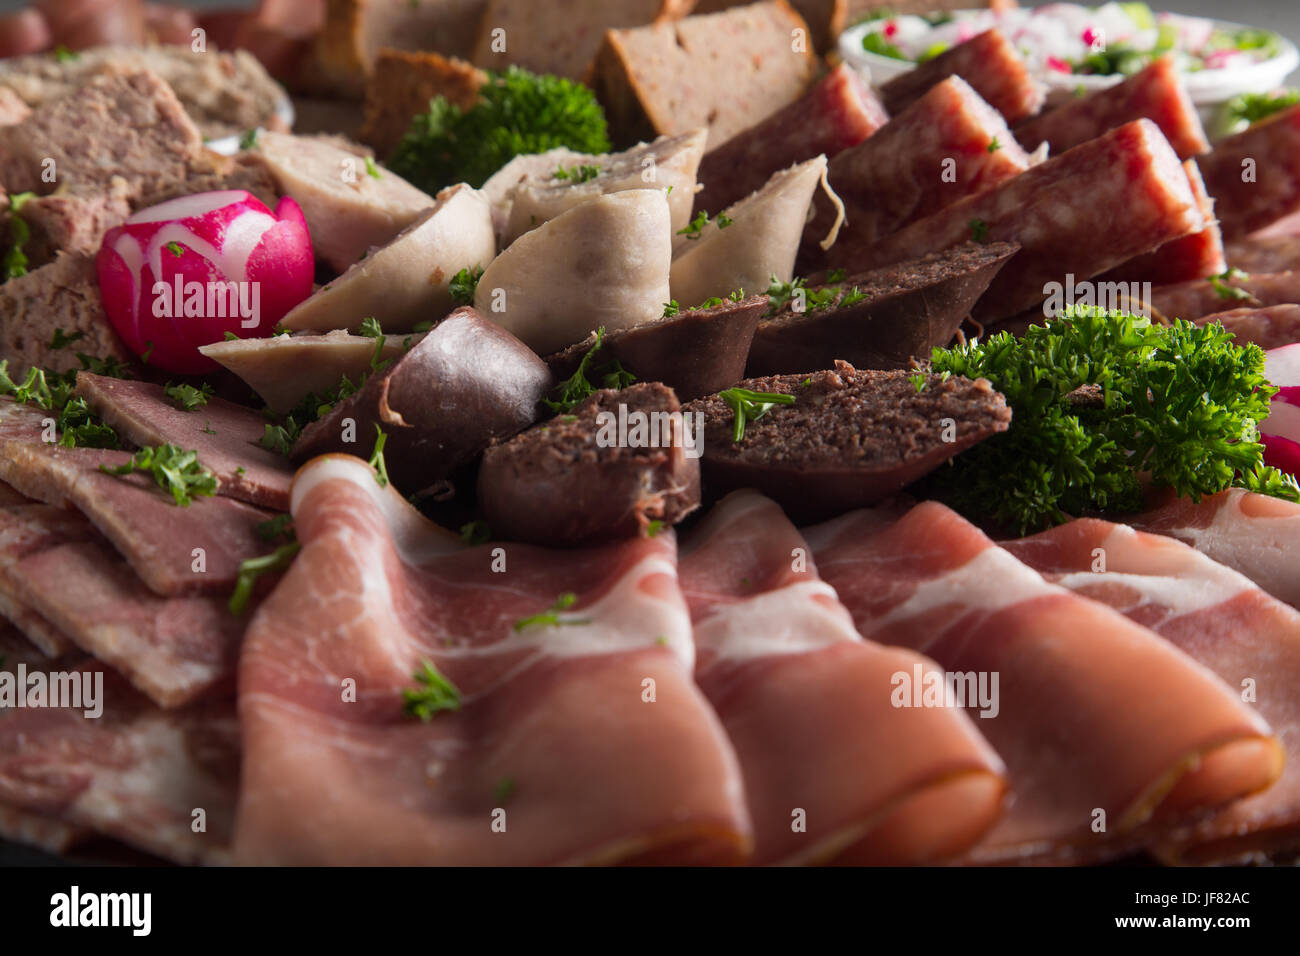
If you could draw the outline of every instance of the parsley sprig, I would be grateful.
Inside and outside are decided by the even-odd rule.
[[[210,497],[216,493],[218,482],[213,473],[199,463],[196,450],[186,451],[172,444],[165,444],[158,446],[146,446],[135,453],[129,462],[117,467],[101,465],[100,470],[108,474],[120,476],[139,471],[151,474],[159,487],[171,493],[177,506],[188,506],[196,496]]]
[[[933,351],[932,371],[988,379],[1009,403],[1014,413],[1010,429],[965,452],[932,478],[933,491],[960,511],[1023,533],[1095,511],[1131,512],[1143,507],[1143,475],[1193,501],[1236,485],[1300,502],[1300,489],[1292,478],[1262,465],[1263,445],[1242,439],[1269,413],[1269,399],[1276,391],[1264,378],[1264,353],[1255,345],[1238,346],[1218,323],[1202,327],[1180,320],[1162,327],[1130,314],[1075,308],[1017,338],[1004,331],[982,342]],[[1091,399],[1080,400],[1082,387],[1090,386]]]
[[[544,399],[545,404],[555,413],[566,414],[598,389],[588,376],[593,360],[603,344],[605,329],[602,325],[597,331],[594,343],[581,359],[573,375],[558,384],[553,390],[554,398]],[[618,360],[612,359],[592,374],[600,376],[601,388],[625,389],[637,380],[635,375],[623,367]]]
[[[465,306],[473,305],[478,283],[484,271],[482,267],[475,266],[461,269],[452,279],[449,285],[449,291],[454,304]]]
[[[228,602],[228,609],[232,614],[239,615],[245,611],[257,581],[264,574],[286,570],[301,548],[301,543],[294,541],[278,548],[270,554],[245,560],[240,565],[235,588]]]
[[[421,686],[403,689],[403,714],[417,718],[428,723],[437,712],[459,710],[461,703],[461,695],[459,690],[443,675],[437,669],[432,662],[426,659],[421,662],[421,669],[414,674],[413,679]]]
[[[120,448],[121,442],[115,431],[96,417],[83,398],[73,396],[76,383],[76,371],[61,373],[39,368],[30,368],[22,383],[15,382],[8,373],[8,360],[0,360],[0,395],[7,395],[20,402],[34,404],[53,413],[59,435],[59,444],[66,447]],[[88,365],[88,356],[80,356],[83,366]],[[75,340],[75,335],[64,337],[65,343]],[[63,333],[56,329],[55,340]]]
[[[576,594],[572,592],[564,592],[558,596],[555,602],[548,608],[536,614],[519,619],[514,623],[513,628],[517,633],[531,627],[577,625],[586,625],[591,623],[590,619],[565,619],[560,617],[560,613],[573,606],[577,600]]]
[[[762,418],[777,405],[793,405],[796,397],[788,394],[759,392],[741,388],[732,388],[720,392],[719,396],[733,411],[735,416],[733,438],[736,443],[743,440],[747,424]]]

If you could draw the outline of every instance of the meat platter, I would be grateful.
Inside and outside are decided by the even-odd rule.
[[[884,17],[856,0],[574,0],[563,15],[505,0],[274,0],[220,12],[117,0],[79,18],[45,1],[0,18],[0,859],[274,866],[1277,864],[1300,850],[1300,92],[1279,87],[1296,47],[1272,31],[1123,4],[947,10],[905,1]]]

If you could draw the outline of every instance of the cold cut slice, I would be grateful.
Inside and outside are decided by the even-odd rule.
[[[1052,154],[1058,154],[1126,123],[1145,118],[1155,123],[1163,132],[1176,153],[1185,160],[1209,151],[1210,146],[1196,108],[1188,94],[1172,57],[1164,56],[1122,82],[1075,99],[1026,121],[1016,127],[1015,136],[1026,150],[1035,150],[1041,143],[1048,142]]]
[[[1116,129],[1029,170],[995,188],[965,198],[909,226],[841,264],[835,248],[830,251],[830,264],[860,269],[884,265],[940,250],[972,238],[1018,242],[1023,248],[1000,273],[973,312],[982,324],[1009,317],[1044,302],[1051,284],[1089,278],[1177,238],[1204,229],[1204,220],[1182,165],[1158,129],[1148,120],[1141,120]],[[1122,214],[1125,228],[1116,230],[1112,225]]]
[[[1231,274],[1215,278],[1205,278],[1161,287],[1154,289],[1151,304],[1162,315],[1169,319],[1180,318],[1192,321],[1211,315],[1237,308],[1258,308],[1290,304],[1300,302],[1300,273],[1287,271],[1273,274]]]
[[[1231,309],[1196,319],[1198,326],[1216,322],[1235,335],[1237,344],[1252,343],[1267,351],[1300,342],[1300,304],[1284,304],[1257,308]]]
[[[477,285],[475,307],[540,354],[547,354],[577,342],[602,325],[608,330],[629,328],[661,316],[664,303],[669,300],[669,269],[672,255],[669,205],[663,189],[634,189],[601,196],[567,210],[550,221],[520,237],[488,266]]]
[[[751,292],[766,288],[773,279],[787,283],[793,276],[795,259],[812,196],[828,167],[823,155],[774,174],[761,189],[726,209],[696,235],[680,237],[671,266],[671,297],[685,306],[698,306],[710,297],[723,298],[738,290]]]
[[[1170,536],[1191,545],[1215,561],[1241,573],[1271,595],[1300,609],[1300,577],[1294,573],[1293,553],[1300,540],[1300,505],[1239,489],[1230,489],[1197,502],[1167,494],[1152,509],[1129,519],[1128,523],[1141,530]]]
[[[806,532],[824,579],[835,588],[865,638],[908,647],[932,658],[948,673],[967,676],[961,686],[967,711],[986,714],[975,723],[1006,763],[1013,799],[1005,817],[969,857],[972,862],[1079,862],[1106,858],[1127,849],[1143,824],[1183,818],[1265,789],[1281,772],[1281,749],[1265,722],[1216,676],[1149,631],[1110,609],[1047,582],[946,507],[927,501],[894,522],[862,511]],[[969,691],[983,677],[988,694],[972,707]]]
[[[428,523],[390,486],[381,489],[364,461],[342,456],[318,459],[299,472],[292,511],[302,550],[284,581],[252,622],[241,658],[238,707],[245,747],[234,855],[241,864],[520,865],[597,862],[739,863],[753,846],[739,769],[723,729],[690,678],[694,659],[689,615],[677,583],[673,532],[594,549],[554,551],[519,544],[504,547],[505,572],[493,573],[493,544],[463,550],[455,536]],[[456,709],[433,711],[427,721],[404,714],[404,691],[418,692],[424,661],[452,686],[437,703],[456,702]],[[339,690],[344,675],[355,681],[355,703]]]
[[[384,246],[372,249],[342,274],[292,309],[280,322],[284,329],[326,332],[341,329],[357,331],[366,317],[375,318],[387,332],[404,332],[421,323],[437,321],[454,308],[449,288],[452,279],[463,269],[483,269],[497,255],[490,207],[484,194],[462,183],[439,191],[432,207],[418,214],[417,218]]]
[[[1295,106],[1264,120],[1238,134],[1215,144],[1214,149],[1199,162],[1210,194],[1215,198],[1224,239],[1235,240],[1300,210],[1300,106]]]
[[[1271,597],[1240,575],[1174,539],[1088,518],[1002,546],[1055,583],[1110,606],[1153,631],[1208,668],[1255,705],[1287,750],[1281,778],[1264,792],[1236,802],[1207,819],[1160,838],[1160,855],[1181,863],[1243,862],[1256,852],[1279,852],[1300,845],[1300,710],[1292,690],[1300,679],[1300,612]]]
[[[713,213],[723,209],[761,187],[773,173],[821,154],[830,158],[870,137],[889,120],[883,106],[855,71],[846,64],[838,65],[796,101],[722,143],[715,143],[701,162],[698,177],[703,187],[695,199],[695,208]]]
[[[737,408],[726,392],[690,403],[688,411],[704,415],[703,474],[706,490],[712,497],[739,488],[753,488],[773,498],[796,520],[818,520],[886,499],[962,451],[1007,428],[1012,416],[1003,399],[986,381],[919,373],[920,387],[906,371],[860,371],[838,360],[830,370],[743,380],[735,387],[753,392],[793,396],[793,403],[775,404],[763,415],[745,422],[740,440],[736,439]]]
[[[657,534],[660,529],[675,525],[700,506],[700,478],[696,439],[673,391],[660,383],[641,383],[621,390],[601,389],[563,416],[549,420],[485,451],[478,478],[478,504],[495,538],[558,547],[597,544],[643,534]]]
[[[997,186],[1027,170],[1030,158],[1014,140],[1003,118],[960,77],[953,76],[935,85],[864,142],[831,158],[827,174],[832,188],[843,202],[845,220],[831,256],[852,269],[856,252],[966,196]],[[798,266],[805,274],[822,266],[829,256],[819,245],[837,219],[838,211],[825,194],[814,197],[814,215],[805,229]]]
[[[1031,76],[1024,60],[1011,42],[998,29],[991,29],[964,42],[885,83],[878,91],[890,116],[895,116],[937,84],[956,74],[972,85],[982,98],[1000,112],[1008,123],[1015,123],[1038,112],[1044,103],[1046,92],[1043,86]]]
[[[827,369],[839,358],[860,369],[892,369],[908,367],[912,359],[927,360],[933,348],[947,345],[999,270],[1018,250],[1012,243],[965,244],[949,250],[805,289],[801,302],[792,301],[760,320],[750,349],[746,374],[751,377]]]
[[[1205,229],[1166,243],[1155,250],[1136,257],[1104,274],[1098,281],[1135,282],[1147,282],[1157,285],[1200,279],[1225,272],[1228,267],[1221,235],[1214,211],[1214,202],[1208,193],[1196,162],[1188,159],[1183,165],[1205,222]]]
[[[755,864],[822,863],[892,865],[935,863],[964,852],[1000,814],[1003,791],[1001,762],[965,714],[949,709],[901,709],[889,700],[898,675],[937,669],[934,663],[915,653],[862,640],[832,588],[819,579],[805,541],[773,501],[744,490],[728,496],[696,527],[682,548],[681,574],[696,641],[696,681],[719,715],[739,759],[755,833]]]

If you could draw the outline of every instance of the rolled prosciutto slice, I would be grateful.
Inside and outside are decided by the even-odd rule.
[[[963,693],[953,701],[985,715],[975,723],[1007,764],[1013,799],[1006,816],[969,857],[972,862],[1084,862],[1124,852],[1139,826],[1216,807],[1266,788],[1280,773],[1280,753],[1266,723],[1217,677],[1150,632],[1107,607],[1050,584],[945,506],[927,501],[894,523],[873,512],[856,512],[806,532],[824,579],[834,587],[866,639],[909,647],[936,660]],[[993,692],[971,702],[976,687]]]
[[[1180,318],[1192,321],[1210,315],[1237,308],[1256,308],[1300,302],[1300,272],[1287,271],[1282,273],[1234,275],[1218,278],[1207,278],[1160,287],[1154,290],[1151,305],[1162,315],[1169,319]]]
[[[1045,88],[1031,76],[1024,60],[1011,42],[997,28],[982,33],[885,83],[878,91],[890,116],[897,115],[932,87],[954,75],[960,76],[974,87],[981,97],[1001,113],[1009,123],[1015,123],[1038,112],[1042,107],[1045,97]]]
[[[63,849],[91,831],[177,863],[228,863],[239,767],[238,735],[232,699],[218,700],[175,711],[162,711],[136,692],[119,676],[91,658],[52,663],[0,636],[1,670],[8,670],[12,680],[21,664],[29,681],[39,672],[49,684],[54,674],[66,687],[90,674],[99,714],[87,717],[86,707],[0,707],[0,833],[49,849]]]
[[[701,162],[697,176],[703,187],[695,198],[695,209],[716,213],[762,187],[773,173],[821,154],[830,157],[865,140],[890,119],[875,95],[851,67],[840,63],[797,100],[762,121],[710,149]]]
[[[1215,495],[1203,498],[1200,503],[1168,494],[1150,510],[1128,519],[1129,524],[1139,529],[1169,536],[1189,544],[1215,561],[1241,573],[1268,593],[1294,607],[1300,608],[1300,574],[1296,573],[1295,552],[1300,543],[1300,505],[1239,489],[1230,489]]]
[[[671,530],[597,549],[557,551],[516,544],[462,548],[459,538],[428,523],[362,461],[348,456],[325,456],[306,464],[295,479],[291,504],[302,551],[250,626],[239,670],[239,709],[245,752],[235,843],[236,861],[252,864],[529,864],[585,862],[735,863],[747,857],[752,840],[736,758],[718,721],[690,678],[694,657],[689,615],[677,583],[675,538]]]
[[[755,834],[755,863],[915,864],[950,858],[972,845],[998,818],[1004,790],[1001,762],[966,715],[954,710],[904,710],[891,704],[897,676],[937,670],[936,665],[918,654],[863,641],[831,587],[819,579],[806,542],[773,501],[749,490],[728,495],[686,541],[681,558],[682,585],[691,611],[696,647],[696,680],[721,718],[739,758]]]
[[[1207,191],[1197,163],[1192,159],[1182,163],[1205,224],[1204,229],[1166,243],[1153,251],[1136,257],[1100,276],[1100,281],[1123,282],[1147,282],[1158,285],[1201,279],[1226,272],[1228,266],[1221,234],[1214,212],[1214,202]]]
[[[1216,322],[1236,336],[1237,344],[1254,343],[1265,351],[1300,342],[1300,304],[1282,304],[1257,308],[1232,309],[1202,317],[1195,321],[1200,325]]]
[[[1300,612],[1269,596],[1243,576],[1173,539],[1098,520],[1082,519],[1018,541],[1002,543],[1008,551],[1052,581],[1113,608],[1156,633],[1211,670],[1256,707],[1286,749],[1285,764],[1277,782],[1263,792],[1232,803],[1212,817],[1175,831],[1158,841],[1159,853],[1174,862],[1240,862],[1259,852],[1278,852],[1300,846],[1300,703],[1294,691],[1300,684]]]
[[[1156,123],[1180,157],[1184,160],[1209,151],[1210,146],[1196,108],[1187,92],[1172,57],[1161,57],[1139,72],[1120,83],[1071,101],[1028,120],[1017,127],[1014,133],[1022,146],[1031,151],[1048,142],[1052,154],[1058,154],[1126,123],[1145,118]]]
[[[1209,192],[1215,198],[1222,232],[1226,239],[1232,240],[1270,225],[1300,209],[1300,105],[1274,115],[1227,139],[1220,141],[1200,163]]]
[[[974,311],[975,319],[987,324],[1041,304],[1048,296],[1045,285],[1090,278],[1174,239],[1203,229],[1206,224],[1181,163],[1153,122],[1141,120],[1116,129],[1033,168],[996,187],[966,197],[858,253],[831,248],[829,264],[862,269],[886,265],[949,247],[970,239],[1016,241],[1022,249],[996,277]]]
[[[863,142],[832,157],[828,167],[829,183],[844,204],[844,220],[835,249],[837,261],[852,262],[853,250],[864,248],[916,220],[925,217],[966,196],[1006,182],[1029,168],[1029,157],[1012,136],[1003,117],[983,100],[962,77],[952,76],[938,83]],[[800,269],[806,273],[823,265],[827,257],[820,244],[836,222],[838,211],[824,193],[814,195],[814,214],[805,229],[800,251]]]

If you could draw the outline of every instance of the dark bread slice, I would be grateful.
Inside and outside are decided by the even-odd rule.
[[[659,383],[641,383],[622,390],[603,389],[588,397],[568,415],[558,416],[486,451],[478,477],[479,506],[495,538],[554,546],[572,546],[629,537],[647,531],[651,520],[674,525],[700,505],[699,459],[686,456],[687,437],[679,403],[672,389]],[[603,412],[618,417],[621,404],[629,412],[664,415],[670,431],[652,430],[664,447],[630,447],[616,443],[602,445]]]
[[[612,359],[617,360],[640,381],[656,381],[670,386],[683,402],[722,390],[743,377],[752,339],[768,300],[766,296],[751,296],[738,303],[728,300],[710,308],[696,308],[631,328],[606,333],[593,363],[598,367]],[[595,343],[596,333],[584,340],[544,358],[557,380],[566,379],[574,373],[583,357]]]
[[[810,286],[812,292],[834,285],[843,290],[836,303],[854,288],[867,297],[842,308],[832,307],[811,312],[795,313],[791,302],[781,312],[760,321],[750,352],[745,374],[755,376],[801,372],[829,368],[837,358],[858,368],[895,369],[908,367],[911,359],[928,360],[933,347],[947,345],[995,276],[1020,247],[1014,243],[996,242],[985,244],[969,243],[916,259],[854,275],[840,281]]]
[[[795,395],[794,405],[777,405],[759,420],[748,422],[742,441],[734,442],[734,410],[718,395],[690,403],[685,411],[705,414],[702,471],[707,497],[711,500],[738,488],[754,488],[779,502],[794,521],[817,521],[883,500],[975,444],[1010,427],[1011,411],[988,381],[936,375],[928,372],[857,370],[845,362],[836,362],[833,369],[805,375],[774,376],[745,380],[737,386],[754,391]],[[918,392],[914,376],[923,375],[924,387]]]

